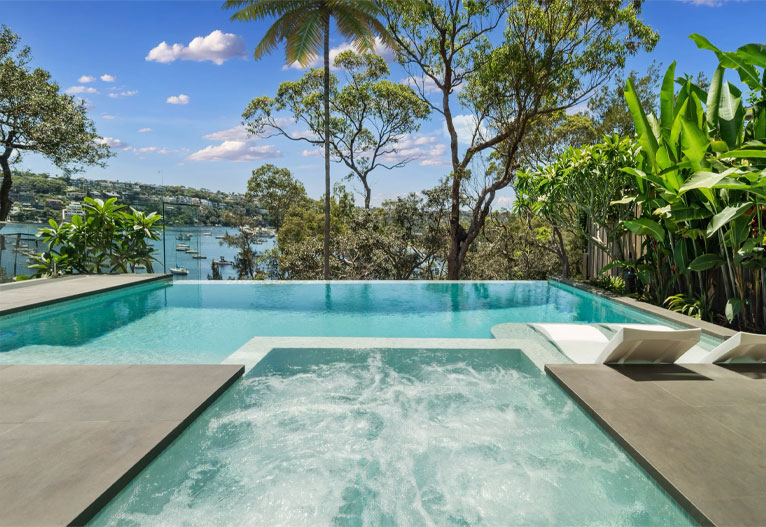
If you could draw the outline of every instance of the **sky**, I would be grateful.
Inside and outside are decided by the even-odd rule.
[[[4,0],[0,6],[0,22],[11,28],[33,52],[33,65],[48,70],[62,90],[85,99],[97,130],[116,154],[105,168],[87,168],[82,174],[89,178],[180,185],[243,193],[252,170],[267,162],[290,169],[314,198],[323,194],[323,159],[304,144],[278,138],[262,139],[248,137],[241,125],[241,114],[252,97],[274,94],[280,82],[299,78],[304,70],[286,65],[281,49],[256,62],[252,53],[269,22],[245,23],[229,21],[230,13],[221,9],[221,1],[60,1]],[[712,52],[699,50],[687,36],[699,32],[720,48],[731,51],[748,42],[764,42],[763,22],[766,18],[766,0],[647,0],[641,18],[661,35],[655,50],[630,57],[626,68],[644,72],[654,59],[664,67],[677,60],[676,73],[705,71],[709,79],[717,63]],[[412,162],[394,171],[383,171],[372,177],[373,203],[435,186],[449,172],[446,128],[436,113],[417,132],[402,140]],[[39,156],[27,154],[16,167],[59,175],[59,170]],[[392,81],[406,81],[407,73],[388,57]],[[342,165],[332,164],[332,181],[340,180],[349,173]],[[347,45],[338,35],[331,35],[331,47],[337,51]],[[510,204],[511,194],[508,190],[498,197],[499,206]]]

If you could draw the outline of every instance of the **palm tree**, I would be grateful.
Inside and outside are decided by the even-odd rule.
[[[276,20],[266,32],[253,53],[256,60],[275,49],[280,42],[285,41],[286,64],[297,62],[306,67],[318,56],[320,45],[323,45],[324,71],[324,122],[325,178],[323,272],[325,281],[330,278],[329,261],[330,214],[330,129],[329,95],[330,75],[329,52],[330,19],[335,18],[339,33],[348,40],[359,53],[375,49],[375,36],[388,45],[392,45],[392,40],[385,27],[377,18],[381,13],[375,0],[226,0],[223,7],[237,10],[230,19],[241,21],[253,21],[275,16]]]

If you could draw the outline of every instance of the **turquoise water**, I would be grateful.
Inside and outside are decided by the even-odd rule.
[[[335,350],[275,349],[194,423],[93,519],[92,526],[183,525],[353,526],[666,525],[691,525],[683,511],[549,379],[517,350],[443,350],[413,349]]]
[[[191,282],[126,290],[36,311],[32,314],[0,320],[0,363],[218,363],[255,336],[314,336],[491,338],[490,327],[503,322],[656,322],[648,316],[577,290],[542,281],[515,282],[437,282],[295,283]]]

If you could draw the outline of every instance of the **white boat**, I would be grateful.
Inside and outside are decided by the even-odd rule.
[[[202,232],[203,236],[212,236],[212,232]]]
[[[216,235],[215,238],[218,239],[224,239],[224,235]]]
[[[176,245],[176,250],[179,251],[186,251],[190,249],[190,246],[187,244],[180,244]]]
[[[176,267],[174,268],[170,268],[170,272],[174,275],[184,275],[184,276],[189,274],[189,270],[184,267]]]
[[[225,260],[225,259],[222,255],[219,260],[214,260],[214,262],[218,265],[232,265],[233,262]]]
[[[192,249],[188,249],[185,251],[187,254],[191,254],[195,255],[199,252],[196,250]]]
[[[135,270],[145,270],[146,268],[147,267],[143,264],[136,264],[134,267]]]
[[[206,255],[196,254],[194,256],[193,254],[193,259],[206,259],[207,257]]]

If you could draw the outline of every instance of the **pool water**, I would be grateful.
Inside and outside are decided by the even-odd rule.
[[[0,363],[218,363],[255,336],[434,337],[443,338],[491,338],[491,326],[506,322],[657,322],[646,315],[573,288],[543,281],[439,283],[441,282],[290,283],[194,282],[147,286],[120,291],[6,318],[0,321]]]
[[[472,525],[688,525],[693,523],[678,506],[551,381],[518,350],[463,350],[395,349],[352,350],[274,349],[207,411],[94,518],[92,525],[282,525],[339,526]]]

